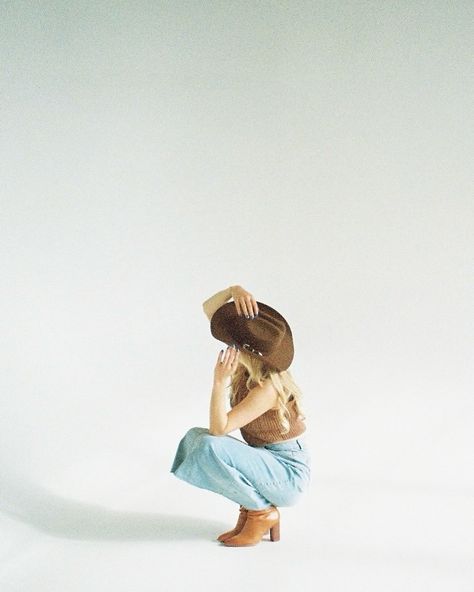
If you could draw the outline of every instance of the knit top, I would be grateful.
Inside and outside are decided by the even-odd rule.
[[[262,446],[274,442],[278,442],[294,438],[306,431],[306,426],[303,419],[297,414],[293,396],[291,396],[287,405],[290,416],[289,423],[289,432],[285,434],[282,433],[282,427],[278,415],[278,410],[274,409],[270,409],[252,421],[240,428],[241,435],[246,442],[252,446]],[[231,403],[231,407],[235,406],[247,396],[248,392],[237,392],[234,403]]]

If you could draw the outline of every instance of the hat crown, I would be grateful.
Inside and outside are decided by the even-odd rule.
[[[260,311],[259,316],[251,320],[247,319],[242,316],[237,316],[233,331],[236,341],[245,349],[260,353],[266,356],[277,350],[281,343],[286,331],[285,323],[273,317],[265,311]]]
[[[252,319],[248,319],[243,315],[237,313],[235,302],[227,302],[214,312],[211,318],[210,327],[212,335],[217,339],[229,345],[235,344],[252,355],[260,359],[280,371],[286,370],[291,364],[294,353],[292,332],[285,318],[277,311],[266,304],[257,301],[259,314]]]

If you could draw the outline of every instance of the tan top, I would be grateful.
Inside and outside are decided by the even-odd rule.
[[[252,446],[262,446],[266,444],[284,441],[300,436],[306,430],[306,426],[303,420],[297,416],[296,410],[293,398],[291,397],[287,405],[290,415],[290,431],[284,435],[281,431],[282,427],[278,415],[278,409],[270,409],[246,425],[240,428],[241,435],[246,442]],[[233,407],[239,403],[247,396],[248,392],[237,393],[235,403],[230,405]]]

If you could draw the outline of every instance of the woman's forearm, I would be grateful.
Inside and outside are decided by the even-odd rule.
[[[227,425],[228,418],[226,408],[225,390],[226,386],[224,382],[218,382],[214,381],[211,397],[209,412],[209,432],[213,435],[222,435]]]
[[[203,302],[203,307],[204,311],[209,318],[211,318],[215,311],[232,298],[232,290],[233,286],[232,286],[220,291],[213,295]]]

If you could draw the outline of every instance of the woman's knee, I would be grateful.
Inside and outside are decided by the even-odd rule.
[[[222,446],[225,445],[223,437],[211,434],[210,433],[208,428],[198,427],[193,427],[185,434],[185,439],[193,443],[192,445],[194,451],[203,450],[209,450],[220,451]]]
[[[193,427],[186,433],[185,438],[196,442],[196,446],[200,448],[216,448],[221,443],[222,439],[221,437],[209,433],[209,429],[200,427]]]
[[[191,428],[186,432],[185,437],[193,437],[193,438],[197,436],[208,434],[209,432],[208,428],[200,427],[196,426]]]
[[[229,439],[223,436],[219,436],[208,433],[203,433],[199,438],[197,446],[206,456],[209,456],[208,452],[211,451],[213,457],[215,454],[221,458],[226,458],[229,453]]]

